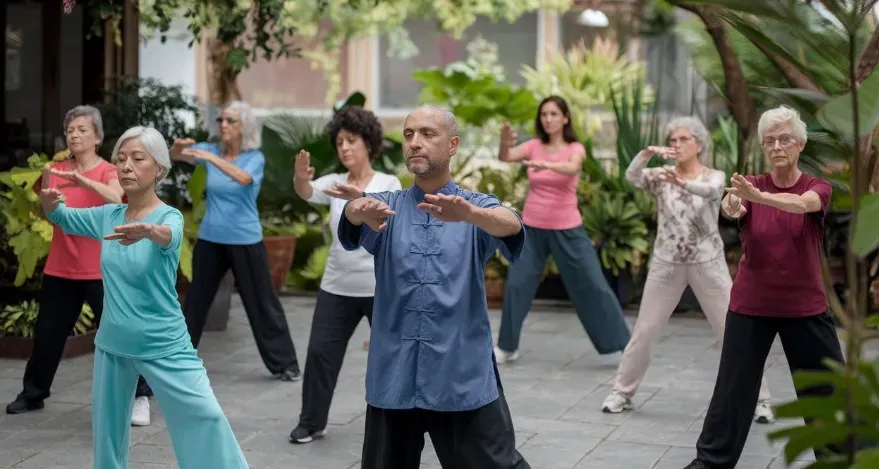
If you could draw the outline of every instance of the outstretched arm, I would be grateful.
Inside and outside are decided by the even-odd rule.
[[[102,235],[107,205],[90,208],[69,208],[62,200],[61,193],[56,189],[50,188],[41,191],[41,201],[48,220],[62,229],[65,233],[95,239],[100,239]]]

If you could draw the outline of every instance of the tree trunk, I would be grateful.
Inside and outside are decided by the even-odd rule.
[[[208,72],[210,92],[210,100],[215,105],[221,107],[232,101],[241,100],[241,94],[237,84],[237,80],[238,72],[228,62],[228,56],[233,48],[232,44],[226,43],[216,38],[210,38],[206,41],[208,54]]]
[[[739,135],[737,168],[743,172],[750,145],[750,139],[756,129],[756,109],[739,60],[726,32],[725,23],[717,14],[717,8],[712,6],[699,6],[687,4],[682,0],[668,0],[671,4],[695,14],[701,19],[713,41],[718,52],[724,72],[726,93],[730,109],[737,124]]]

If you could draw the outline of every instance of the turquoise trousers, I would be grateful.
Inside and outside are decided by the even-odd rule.
[[[95,350],[92,402],[94,468],[127,468],[130,442],[131,415],[138,376],[142,375],[151,386],[167,423],[176,457],[180,468],[243,469],[248,468],[241,448],[213,392],[205,369],[194,348],[189,345],[184,349],[169,356],[152,360],[142,360],[115,355],[99,349]]]

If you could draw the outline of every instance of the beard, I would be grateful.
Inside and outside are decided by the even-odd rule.
[[[442,165],[432,161],[425,159],[421,161],[414,162],[407,158],[405,164],[408,171],[414,175],[420,177],[425,177],[436,173],[442,169]]]

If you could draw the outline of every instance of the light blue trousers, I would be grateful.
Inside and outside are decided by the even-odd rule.
[[[160,406],[170,433],[179,468],[248,469],[245,458],[234,434],[213,392],[205,369],[194,348],[188,346],[182,350],[169,356],[153,360],[141,360],[119,356],[97,349],[95,353],[92,397],[93,417],[94,468],[127,468],[130,442],[130,422],[138,376],[142,375],[150,385]]]

